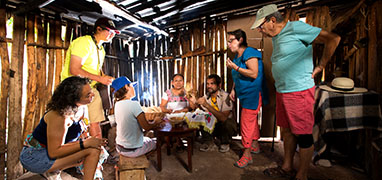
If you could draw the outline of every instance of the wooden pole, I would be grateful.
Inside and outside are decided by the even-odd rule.
[[[219,53],[220,72],[221,81],[221,85],[220,83],[222,89],[225,90],[224,87],[226,66],[225,65],[224,53]],[[218,29],[220,34],[219,35],[220,41],[219,39],[220,52],[223,51],[224,51],[224,47],[225,43],[224,41],[225,33],[223,29],[224,27],[223,22],[222,20],[219,24]]]
[[[24,43],[25,29],[25,16],[14,16],[13,37],[12,51],[11,70],[9,90],[9,110],[8,114],[9,119],[8,128],[11,131],[8,131],[8,146],[7,146],[10,151],[7,151],[7,179],[15,179],[22,174],[22,169],[21,165],[19,161],[19,157],[22,147],[22,125],[21,121],[22,99],[22,90],[23,68]]]
[[[0,179],[5,179],[5,168],[6,164],[5,161],[6,143],[5,145],[6,139],[5,140],[6,135],[7,114],[8,100],[9,86],[10,80],[10,74],[9,59],[8,55],[7,42],[5,41],[0,41],[0,49],[1,67],[2,71],[1,76],[1,85],[0,108],[0,122]],[[6,40],[6,13],[5,9],[1,8],[0,11],[0,39]]]
[[[36,86],[37,76],[36,78],[37,73],[35,72],[36,68],[36,66],[35,47],[33,46],[28,45],[27,48],[27,55],[28,69],[27,92],[27,98],[25,111],[24,120],[23,139],[25,139],[28,134],[30,134],[33,130],[33,123],[34,113],[36,102]],[[34,43],[35,41],[34,37],[35,17],[34,15],[28,15],[27,22],[27,43]]]
[[[37,59],[36,60],[37,64],[36,69],[34,73],[37,73],[37,82],[36,87],[37,85],[37,91],[36,95],[37,99],[36,100],[36,104],[34,120],[34,126],[36,127],[38,124],[43,113],[43,108],[44,104],[43,103],[45,84],[45,80],[43,77],[43,72],[45,67],[43,67],[43,62],[46,61],[46,49],[45,49],[41,47],[37,47],[36,50]],[[45,42],[46,42],[43,30],[41,18],[37,18],[37,27],[38,35],[37,44],[43,45],[45,40]]]
[[[62,53],[62,49],[57,49],[56,52],[56,66],[54,86],[55,88],[59,84],[61,80],[60,75],[62,70],[63,62]],[[55,45],[61,47],[63,46],[63,42],[61,38],[61,23],[59,20],[55,20],[56,27],[55,38]]]
[[[376,17],[377,13],[377,8],[375,4],[373,4],[370,8],[370,13],[368,17],[368,27],[369,31],[368,36],[369,34],[368,54],[368,77],[367,75],[368,80],[368,84],[367,88],[370,90],[376,90],[377,86],[377,76],[376,78],[377,72],[376,74],[377,68],[377,60],[378,62],[377,55],[377,39],[378,41],[377,32],[377,27],[376,23],[377,19]]]
[[[55,59],[55,51],[57,51],[53,49],[49,49],[49,55],[48,74],[47,90],[46,94],[47,98],[47,104],[52,95],[53,83],[54,78],[54,74],[55,70],[54,71]],[[49,45],[55,45],[55,39],[54,37],[56,29],[54,21],[50,19],[49,22],[50,31],[49,38]]]
[[[218,56],[217,52],[219,51],[218,46],[219,45],[218,42],[219,37],[218,34],[218,21],[215,21],[214,32],[214,45],[215,43],[214,49],[215,55],[214,53],[213,66],[213,73],[216,74],[217,74],[217,68],[218,60]]]

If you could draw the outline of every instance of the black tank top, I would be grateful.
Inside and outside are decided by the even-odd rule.
[[[32,133],[33,137],[41,143],[47,146],[47,125],[44,119],[45,114],[44,114],[39,123]],[[68,129],[65,140],[65,144],[69,142],[76,141],[81,134],[82,130],[81,126],[80,121],[74,121],[73,123]]]

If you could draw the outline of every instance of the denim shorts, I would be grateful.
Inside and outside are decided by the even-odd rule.
[[[48,153],[46,148],[42,148],[28,147],[24,146],[20,155],[20,162],[22,163],[23,167],[29,171],[36,173],[41,174],[45,172],[51,168],[55,161],[55,159],[53,159],[49,158]]]

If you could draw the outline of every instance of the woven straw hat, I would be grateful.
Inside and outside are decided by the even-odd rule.
[[[365,88],[359,87],[354,87],[354,82],[352,79],[345,77],[338,77],[334,79],[333,80],[330,86],[326,85],[321,85],[320,88],[325,90],[333,92],[348,93],[363,93],[369,91]]]

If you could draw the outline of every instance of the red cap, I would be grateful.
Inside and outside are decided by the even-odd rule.
[[[95,27],[107,28],[109,30],[113,30],[116,34],[120,34],[120,31],[116,29],[114,22],[111,19],[103,17],[98,19],[97,20],[95,23]]]

